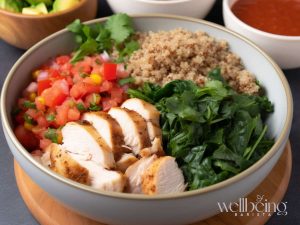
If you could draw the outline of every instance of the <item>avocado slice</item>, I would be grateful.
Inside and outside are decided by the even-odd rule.
[[[48,11],[46,6],[45,3],[40,3],[36,5],[31,7],[26,7],[22,9],[22,14],[33,15],[49,14],[48,13]]]
[[[65,10],[73,7],[81,1],[79,0],[55,0],[53,4],[53,12],[56,12]]]
[[[1,8],[5,10],[18,13],[19,12],[21,12],[22,6],[23,3],[19,1],[11,0],[0,0],[0,8]]]

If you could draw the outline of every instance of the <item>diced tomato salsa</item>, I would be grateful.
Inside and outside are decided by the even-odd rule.
[[[60,129],[68,122],[80,120],[83,113],[89,111],[106,111],[115,106],[119,106],[127,97],[125,92],[126,86],[123,87],[118,84],[118,80],[128,76],[122,64],[118,64],[108,61],[104,61],[102,55],[86,56],[83,60],[73,64],[71,62],[71,55],[62,55],[50,60],[32,73],[33,80],[23,93],[22,97],[18,100],[18,104],[13,113],[16,125],[15,134],[24,147],[31,151],[40,149],[44,149],[53,142],[59,144],[62,140]],[[122,67],[122,71],[117,69]]]

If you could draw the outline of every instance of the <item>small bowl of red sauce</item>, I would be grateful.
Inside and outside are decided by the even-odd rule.
[[[226,27],[239,33],[245,36],[254,42],[266,51],[279,65],[282,69],[288,69],[300,67],[300,0],[223,0],[223,14],[224,22]]]

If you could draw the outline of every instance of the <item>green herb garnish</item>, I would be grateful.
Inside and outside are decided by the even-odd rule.
[[[26,113],[25,113],[23,117],[26,123],[33,125],[36,125],[36,121],[30,116]]]
[[[56,118],[54,114],[50,114],[46,116],[46,120],[49,122],[53,122],[55,119]]]
[[[86,110],[85,106],[81,103],[78,103],[76,106],[78,110],[82,112],[85,111],[86,111]]]
[[[118,84],[122,86],[129,83],[134,83],[135,82],[135,78],[133,77],[128,77],[126,78],[121,79],[117,82],[120,83]]]
[[[88,26],[81,23],[78,19],[66,27],[68,30],[75,34],[75,39],[79,46],[78,50],[75,53],[71,61],[73,63],[80,61],[84,56],[105,51],[110,52],[112,51],[114,46],[119,52],[120,58],[116,61],[123,61],[126,57],[130,56],[133,52],[139,48],[138,42],[133,39],[134,30],[133,28],[132,19],[126,14],[120,13],[109,17],[107,21],[103,24],[97,24],[93,26]]]
[[[88,109],[88,110],[93,111],[99,111],[103,108],[102,107],[96,104],[92,103],[91,103]]]
[[[57,130],[52,128],[48,128],[44,135],[44,137],[50,140],[54,143],[58,143],[58,137]]]
[[[36,109],[36,104],[33,102],[29,101],[25,101],[23,104],[24,107],[27,108]]]

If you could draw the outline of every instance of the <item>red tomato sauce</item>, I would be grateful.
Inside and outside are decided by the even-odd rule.
[[[293,36],[300,36],[300,0],[237,0],[232,7],[233,13],[241,20],[247,24],[253,27],[263,31],[275,34]]]

